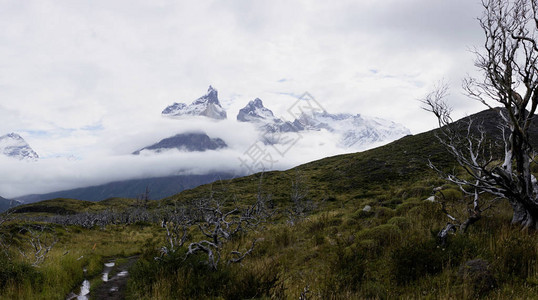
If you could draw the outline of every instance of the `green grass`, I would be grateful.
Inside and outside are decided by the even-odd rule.
[[[92,278],[100,275],[106,257],[126,257],[141,253],[143,246],[157,234],[157,228],[134,226],[119,226],[109,226],[107,230],[93,229],[84,229],[72,226],[65,228],[60,227],[56,228],[60,241],[55,245],[43,263],[37,267],[33,267],[22,257],[15,252],[11,253],[12,259],[10,264],[16,264],[15,269],[20,270],[10,275],[11,280],[1,289],[0,298],[13,299],[64,299],[67,294],[72,291],[77,291],[84,278]],[[21,243],[21,247],[28,248],[28,244],[24,243],[24,236],[16,237]],[[0,257],[0,265],[3,258],[7,262],[5,257]],[[85,276],[83,271],[85,267],[87,271]]]

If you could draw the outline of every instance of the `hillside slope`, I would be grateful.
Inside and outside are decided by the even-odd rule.
[[[212,182],[221,178],[229,178],[233,175],[221,173],[213,173],[215,174],[197,175],[180,175],[164,177],[137,179],[114,182],[96,186],[86,187],[43,194],[36,194],[17,197],[18,200],[28,203],[57,198],[70,198],[89,201],[100,201],[106,199],[115,197],[130,198],[136,198],[144,193],[147,187],[149,190],[149,196],[152,200],[165,198],[196,186]]]
[[[272,194],[277,203],[289,199],[292,181],[299,181],[308,191],[308,195],[311,199],[318,200],[336,199],[343,201],[375,196],[379,194],[383,194],[385,189],[392,188],[402,185],[411,186],[418,181],[430,178],[438,178],[437,174],[428,167],[428,159],[441,168],[452,168],[457,166],[454,159],[440,143],[437,137],[440,129],[435,129],[430,131],[415,135],[409,135],[386,145],[363,152],[334,156],[311,162],[283,172],[277,171],[263,173],[263,191]],[[215,192],[231,193],[239,199],[251,199],[258,191],[260,174],[248,176],[201,186],[181,193],[167,199],[185,201],[191,199],[208,195],[210,191]],[[485,110],[462,119],[454,123],[460,128],[467,128],[467,123],[471,118],[474,124],[481,124],[489,138],[498,139],[502,136],[498,126],[502,122],[497,110]],[[531,142],[538,148],[538,119],[530,129]]]

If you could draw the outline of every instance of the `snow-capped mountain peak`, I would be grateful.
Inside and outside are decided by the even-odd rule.
[[[375,145],[395,140],[407,135],[411,134],[410,130],[401,124],[396,123],[388,120],[374,117],[369,117],[358,114],[354,115],[350,114],[331,114],[326,112],[316,113],[309,115],[301,115],[296,121],[300,122],[306,130],[319,130],[324,129],[336,133],[340,135],[340,146],[348,148],[352,147],[359,149],[369,148]]]
[[[206,94],[206,95],[203,96],[194,101],[193,104],[200,104],[211,103],[216,105],[221,106],[219,101],[218,98],[218,91],[215,89],[210,85]]]
[[[241,122],[252,122],[269,121],[273,122],[275,118],[273,112],[269,109],[264,106],[262,100],[258,98],[251,101],[243,108],[239,112],[237,116],[237,120]]]
[[[6,156],[19,159],[20,160],[36,160],[40,157],[38,155],[20,135],[16,133],[11,133],[0,137],[0,153]]]
[[[189,106],[184,103],[175,103],[165,108],[162,112],[162,116],[172,117],[195,116],[204,116],[210,118],[221,120],[227,118],[226,111],[222,107],[218,99],[218,91],[211,86],[209,86],[207,93],[203,96],[193,101]]]
[[[239,112],[237,116],[237,120],[241,122],[248,122],[252,123],[257,126],[260,131],[273,133],[280,132],[296,132],[303,129],[301,125],[290,122],[286,122],[279,118],[276,118],[271,110],[265,107],[264,106],[262,100],[257,98],[251,101],[243,108]]]

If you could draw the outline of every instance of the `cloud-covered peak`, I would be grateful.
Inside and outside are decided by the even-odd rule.
[[[184,103],[175,103],[165,108],[162,112],[162,116],[173,117],[196,116],[204,116],[210,118],[221,120],[227,117],[226,111],[222,107],[218,98],[218,91],[210,85],[207,92],[204,96],[203,96],[193,101],[189,106]]]
[[[205,133],[194,133],[186,133],[180,134],[164,139],[157,143],[134,152],[133,155],[139,155],[143,151],[147,151],[159,153],[171,149],[176,149],[182,151],[192,152],[195,151],[202,152],[208,150],[215,150],[228,147],[227,145],[221,138],[211,138]]]
[[[340,135],[339,146],[347,148],[363,149],[368,148],[395,140],[412,133],[404,125],[380,118],[364,116],[359,114],[354,115],[350,114],[333,114],[326,112],[316,112],[310,115],[306,114],[302,114],[296,121],[303,125],[305,130],[321,130],[323,129]]]

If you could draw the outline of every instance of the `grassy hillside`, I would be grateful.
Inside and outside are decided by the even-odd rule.
[[[247,201],[255,198],[259,188],[260,180],[262,174],[261,189],[266,193],[270,193],[276,202],[283,205],[290,199],[292,181],[296,181],[308,191],[308,197],[315,201],[327,201],[341,204],[359,199],[366,199],[383,201],[389,191],[399,191],[403,185],[407,187],[408,196],[423,196],[431,193],[430,186],[424,187],[422,183],[416,182],[430,179],[435,183],[439,183],[436,174],[427,166],[429,158],[441,167],[454,166],[453,161],[442,146],[440,146],[432,131],[422,134],[406,137],[382,147],[358,153],[335,156],[308,163],[286,171],[275,171],[217,182],[185,191],[175,196],[165,199],[164,203],[171,203],[175,201],[185,201],[206,196],[211,192],[224,195],[233,195],[240,201]]]
[[[111,211],[136,213],[127,217],[129,224],[115,223],[85,226],[71,225],[55,226],[59,241],[43,264],[35,269],[11,247],[10,256],[0,256],[4,271],[0,271],[0,297],[24,299],[43,298],[60,300],[83,280],[82,266],[90,270],[86,276],[92,278],[92,286],[99,285],[99,265],[108,259],[138,255],[138,261],[131,267],[127,290],[122,294],[128,299],[296,299],[464,299],[535,299],[538,294],[538,234],[534,231],[523,231],[510,225],[511,210],[505,201],[498,203],[464,234],[451,235],[446,244],[440,244],[436,236],[448,220],[439,203],[424,200],[433,194],[433,187],[444,186],[448,199],[448,208],[458,217],[465,216],[467,201],[455,187],[446,184],[427,165],[428,159],[445,168],[455,168],[453,160],[438,143],[434,131],[417,135],[408,136],[385,146],[359,153],[330,157],[281,172],[268,172],[200,186],[160,201],[144,202],[131,199],[112,199],[98,203],[64,199],[56,199],[18,207],[11,216],[26,218],[6,222],[0,230],[3,235],[14,234],[14,244],[25,249],[28,236],[23,230],[36,216],[71,215]],[[229,239],[218,238],[222,243],[216,250],[220,259],[215,270],[209,267],[207,252],[187,256],[189,243],[206,239],[212,241],[206,234],[214,227],[209,223],[199,223],[176,228],[176,233],[185,233],[186,245],[172,249],[166,232],[184,223],[181,218],[170,219],[185,213],[203,200],[218,200],[224,206],[217,206],[221,213],[231,212],[224,227],[231,226],[256,199],[265,199],[273,214],[260,222],[245,223],[243,231]],[[250,247],[255,240],[255,246],[239,264],[226,263]],[[296,214],[293,194],[304,207]],[[167,228],[160,227],[162,219],[168,219]],[[480,115],[488,120],[491,111]],[[143,219],[144,213],[154,217]]]
[[[30,217],[40,215],[71,215],[86,212],[90,213],[103,211],[109,209],[109,210],[122,211],[130,207],[139,205],[139,201],[135,199],[121,198],[112,198],[98,202],[78,200],[77,199],[55,198],[57,199],[45,200],[40,202],[22,205],[12,209],[12,213],[18,215],[22,215]]]

